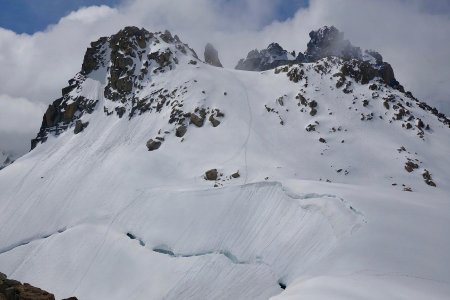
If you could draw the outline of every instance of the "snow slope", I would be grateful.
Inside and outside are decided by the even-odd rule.
[[[348,75],[340,87],[340,73],[345,62],[339,58],[325,58],[316,62],[259,72],[250,72],[218,68],[202,63],[190,52],[182,53],[176,41],[148,42],[142,56],[171,49],[174,55],[165,67],[148,62],[149,72],[138,79],[131,92],[116,100],[106,96],[104,90],[111,82],[111,63],[107,63],[88,74],[75,76],[80,84],[64,97],[62,104],[81,100],[96,104],[92,112],[76,111],[75,118],[60,128],[46,128],[44,142],[0,173],[0,270],[9,276],[45,288],[61,298],[75,295],[81,299],[289,299],[447,299],[450,295],[450,239],[447,233],[450,223],[450,161],[449,150],[450,130],[443,120],[425,109],[414,98],[375,79],[365,85]],[[130,69],[137,78],[144,61],[136,56]],[[205,180],[204,173],[216,167],[220,177],[214,181]],[[159,149],[148,151],[146,141],[158,138],[161,142]],[[205,115],[203,125],[198,128],[191,116],[201,117],[202,109]],[[87,125],[80,133],[73,133],[78,120]],[[181,138],[176,133],[181,125],[188,129]],[[426,169],[436,187],[426,183]],[[411,173],[404,168],[407,162],[413,162]],[[221,122],[214,128],[211,118]],[[232,177],[238,170],[240,177]]]

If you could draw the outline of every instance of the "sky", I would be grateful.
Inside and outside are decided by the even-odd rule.
[[[379,51],[387,62],[392,64],[398,80],[418,97],[450,115],[450,0],[183,0],[0,0],[0,98],[0,150],[21,155],[29,150],[30,141],[36,134],[47,106],[60,95],[61,90],[80,69],[84,53],[90,42],[114,33],[125,26],[134,25],[153,31],[169,29],[201,54],[206,43],[211,42],[218,49],[224,67],[234,67],[239,58],[245,57],[249,50],[265,48],[270,42],[278,42],[288,50],[305,51],[309,32],[325,25],[336,25],[354,45]]]

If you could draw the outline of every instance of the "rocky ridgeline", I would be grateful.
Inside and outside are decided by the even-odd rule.
[[[263,71],[271,69],[284,65],[296,63],[300,63],[304,62],[303,54],[300,53],[296,58],[295,52],[290,53],[282,48],[279,44],[275,43],[271,43],[267,48],[260,51],[256,50],[256,49],[249,52],[246,59],[240,59],[235,69],[241,70],[256,71]]]
[[[98,41],[91,43],[91,47],[86,51],[81,70],[73,79],[69,80],[69,86],[62,89],[62,97],[54,101],[48,108],[44,115],[40,130],[36,138],[32,140],[31,145],[32,150],[40,142],[45,141],[49,133],[56,135],[72,127],[77,134],[89,125],[78,120],[85,114],[91,114],[97,106],[99,99],[88,99],[78,94],[83,83],[89,78],[106,78],[106,85],[104,89],[104,97],[115,104],[113,113],[105,107],[105,114],[115,113],[121,118],[130,104],[132,112],[144,104],[137,100],[137,93],[146,83],[150,81],[152,76],[172,70],[179,62],[179,58],[183,56],[191,58],[191,62],[195,65],[198,58],[195,52],[168,31],[152,33],[135,27],[127,27],[110,37],[102,37]]]
[[[390,86],[402,90],[403,88],[395,78],[393,70],[390,64],[384,62],[382,56],[375,51],[367,50],[363,53],[361,48],[353,46],[348,40],[344,39],[344,34],[333,26],[330,27],[326,26],[316,31],[311,31],[309,35],[311,39],[308,43],[306,51],[295,56],[295,52],[289,53],[276,43],[269,44],[268,48],[260,51],[254,50],[249,52],[246,59],[241,59],[235,69],[253,71],[263,71],[286,65],[317,62],[323,58],[334,57],[343,58],[345,66],[342,73],[351,73],[354,78],[358,78],[363,84],[368,82],[376,77],[381,77]]]
[[[55,300],[54,295],[46,291],[42,290],[27,283],[22,283],[18,281],[12,279],[8,279],[6,275],[0,272],[0,300]],[[65,300],[77,300],[77,297],[66,298]]]
[[[310,114],[311,122],[304,129],[312,134],[322,134],[318,138],[318,142],[325,144],[328,150],[334,147],[327,142],[328,138],[339,132],[346,134],[348,130],[339,126],[327,129],[322,127],[315,115],[334,114],[330,109],[324,111],[321,100],[311,96],[319,96],[319,87],[313,87],[313,92],[308,92],[310,77],[329,78],[335,85],[328,87],[332,90],[337,90],[350,96],[350,101],[346,103],[349,114],[355,114],[360,117],[361,122],[384,122],[387,126],[391,124],[399,124],[403,130],[416,134],[418,138],[425,140],[426,135],[433,135],[433,128],[425,121],[429,120],[423,113],[423,111],[435,116],[442,125],[450,128],[450,120],[443,114],[415,98],[410,92],[406,92],[401,88],[393,89],[391,85],[393,77],[388,74],[384,77],[370,67],[365,68],[369,62],[355,59],[348,60],[334,56],[323,58],[312,64],[297,64],[281,66],[275,69],[273,73],[281,75],[285,74],[289,80],[299,85],[299,93],[294,97],[282,96],[276,99],[273,103],[265,104],[265,108],[268,113],[275,114],[280,121],[280,125],[284,125],[286,117],[291,110],[289,104],[293,102],[300,112]],[[430,171],[426,169],[418,154],[407,150],[402,145],[398,150],[406,161],[404,169],[409,173],[417,172],[428,186],[437,187]],[[349,175],[348,170],[339,168],[335,171],[344,175]],[[354,88],[365,86],[367,87],[362,91],[354,92]],[[411,187],[404,186],[404,191],[412,191]],[[344,138],[339,143],[345,143]],[[393,182],[394,186],[399,184]]]
[[[429,125],[424,123],[422,119],[413,112],[412,108],[418,108],[433,115],[444,125],[450,128],[450,120],[442,113],[414,97],[411,92],[405,92],[404,88],[395,80],[392,69],[388,63],[385,68],[375,69],[369,62],[355,59],[348,60],[338,57],[326,57],[313,64],[299,64],[282,66],[274,70],[275,74],[285,73],[288,78],[295,83],[299,83],[306,89],[309,85],[307,72],[313,71],[322,76],[331,76],[335,81],[335,87],[346,94],[353,94],[354,82],[367,86],[371,93],[370,97],[362,99],[355,95],[353,102],[360,101],[362,106],[367,110],[371,101],[376,101],[382,104],[382,107],[390,113],[387,113],[389,123],[401,121],[404,128],[408,130],[417,130],[417,135],[423,139],[425,132],[430,131]],[[317,112],[317,103],[313,101],[309,103],[300,93],[296,98],[300,100],[298,105],[309,106],[311,109],[310,113],[313,117]],[[373,112],[368,114],[361,114],[361,120],[364,121],[372,120],[374,116]],[[402,96],[396,95],[388,89],[394,87]],[[387,96],[380,97],[380,94],[388,92]],[[386,119],[386,116],[378,116],[382,119]]]
[[[194,110],[185,109],[185,100],[191,96],[187,89],[199,84],[196,80],[186,81],[170,91],[154,82],[154,77],[161,73],[172,72],[180,62],[195,68],[200,61],[194,51],[168,31],[152,33],[135,27],[127,27],[110,37],[102,37],[87,49],[80,72],[69,81],[69,86],[62,89],[62,97],[54,101],[48,108],[43,117],[42,125],[36,138],[31,141],[32,150],[39,142],[44,142],[49,134],[57,135],[71,128],[75,134],[82,132],[89,124],[81,119],[83,115],[93,113],[100,101],[99,96],[83,96],[84,86],[90,78],[94,82],[106,81],[102,92],[105,99],[102,109],[106,116],[115,115],[119,118],[126,116],[130,119],[134,116],[146,113],[157,113],[170,116],[167,121],[173,128],[162,130],[148,141],[147,146],[150,151],[158,149],[164,141],[167,135],[172,133],[183,141],[183,137],[190,126],[201,127],[208,122],[214,127],[218,127],[224,114],[218,107],[209,107],[200,103]],[[271,69],[277,74],[286,73],[290,80],[307,88],[310,83],[306,71],[313,70],[322,76],[331,76],[336,82],[334,87],[347,94],[353,93],[354,83],[369,85],[372,95],[364,99],[354,99],[361,102],[364,108],[370,107],[369,103],[374,100],[381,101],[384,108],[392,113],[389,122],[400,121],[406,130],[416,130],[422,139],[429,127],[420,118],[412,113],[411,108],[416,106],[436,116],[441,122],[450,127],[450,120],[436,109],[423,102],[419,102],[410,92],[406,92],[396,79],[391,65],[383,61],[383,57],[375,51],[363,51],[344,39],[344,34],[334,27],[326,26],[310,33],[310,40],[304,53],[288,52],[276,43],[270,44],[268,48],[260,51],[254,50],[249,53],[246,59],[241,59],[236,68],[251,71],[261,71]],[[302,111],[306,111],[313,117],[319,112],[318,102],[313,99],[306,99],[301,91],[297,97]],[[207,44],[204,53],[205,62],[213,66],[222,67],[217,50],[211,44]],[[406,97],[401,97],[391,94],[386,97],[379,97],[380,93],[389,88],[394,88]],[[277,115],[282,126],[285,121],[277,108],[266,104],[266,110]],[[369,121],[375,118],[374,112],[361,113],[361,121]],[[140,91],[147,87],[151,87],[151,92],[140,97]],[[205,102],[208,95],[205,90],[198,100]],[[283,102],[282,97],[276,101]]]

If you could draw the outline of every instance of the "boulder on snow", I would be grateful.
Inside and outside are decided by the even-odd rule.
[[[178,137],[182,137],[186,134],[187,130],[187,127],[183,125],[180,125],[180,126],[176,128],[175,136],[176,135]]]
[[[215,119],[213,115],[212,114],[209,118],[209,120],[211,123],[213,127],[215,127],[219,126],[221,122],[219,120]]]
[[[205,118],[205,114],[200,111],[200,114],[195,113],[191,113],[190,116],[190,120],[194,125],[198,127],[202,127],[204,124]]]
[[[74,133],[75,134],[77,134],[83,131],[89,124],[89,122],[87,122],[83,123],[81,120],[77,120],[75,124]]]
[[[205,47],[204,55],[204,59],[207,64],[218,67],[223,67],[220,61],[219,57],[218,52],[214,47],[212,44],[208,43]]]
[[[205,179],[210,181],[214,181],[218,179],[218,170],[216,169],[211,169],[205,172]]]
[[[162,143],[160,142],[162,141],[156,141],[152,139],[151,139],[147,141],[146,145],[148,149],[148,151],[153,151],[159,149]]]

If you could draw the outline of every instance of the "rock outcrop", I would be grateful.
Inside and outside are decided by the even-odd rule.
[[[266,49],[259,51],[255,49],[249,52],[246,58],[240,60],[235,68],[239,70],[256,71],[263,71],[275,68],[284,65],[292,63],[301,63],[303,60],[303,55],[300,53],[296,58],[295,53],[290,53],[282,48],[279,44],[275,43],[271,43]]]
[[[75,127],[74,132],[78,133],[85,129],[87,122],[80,123],[82,117],[93,112],[99,101],[99,97],[83,96],[76,92],[81,90],[88,79],[106,78],[106,84],[103,92],[106,99],[115,103],[114,111],[110,112],[105,106],[105,113],[109,115],[115,113],[120,117],[124,116],[130,103],[131,107],[130,117],[137,110],[148,109],[139,102],[135,100],[135,92],[142,88],[142,82],[150,80],[151,76],[173,70],[178,63],[181,56],[188,56],[192,62],[198,60],[196,53],[186,44],[182,43],[177,36],[173,36],[169,31],[153,33],[136,27],[126,27],[110,37],[103,37],[92,43],[86,52],[80,72],[69,81],[69,85],[62,89],[62,96],[49,105],[44,115],[40,130],[35,139],[31,140],[31,149],[35,148],[38,143],[46,141],[48,134],[58,135],[70,128]]]
[[[52,294],[39,288],[33,286],[27,283],[22,283],[16,280],[8,279],[6,275],[0,272],[0,300],[55,300],[55,296]],[[71,297],[70,300],[77,300],[77,297]]]
[[[350,42],[344,38],[344,33],[340,31],[334,26],[325,26],[317,30],[309,32],[310,40],[308,43],[306,51],[295,56],[295,52],[290,53],[282,48],[279,44],[275,43],[270,44],[268,48],[260,51],[254,50],[249,52],[246,59],[241,59],[235,69],[251,71],[263,71],[276,68],[280,66],[304,63],[313,63],[325,58],[332,57],[336,57],[344,59],[345,63],[341,73],[345,76],[349,76],[362,83],[366,84],[373,79],[377,77],[381,78],[386,84],[399,90],[404,92],[403,88],[395,78],[393,69],[389,63],[384,62],[382,57],[378,52],[371,50],[362,51],[360,47],[353,46]]]
[[[208,43],[205,47],[204,56],[204,61],[208,64],[218,67],[223,67],[222,63],[220,61],[219,57],[218,52],[214,47],[212,44]]]
[[[358,47],[354,47],[349,41],[344,39],[344,34],[332,25],[331,27],[325,26],[316,31],[309,32],[310,40],[307,45],[307,49],[304,54],[305,62],[314,62],[326,57],[335,56],[350,59],[362,59],[362,50]]]
[[[214,181],[218,179],[219,174],[217,169],[211,169],[205,172],[205,176],[204,178],[209,181]]]
[[[162,143],[161,141],[151,139],[147,141],[146,145],[148,149],[148,151],[153,151],[159,149]]]

